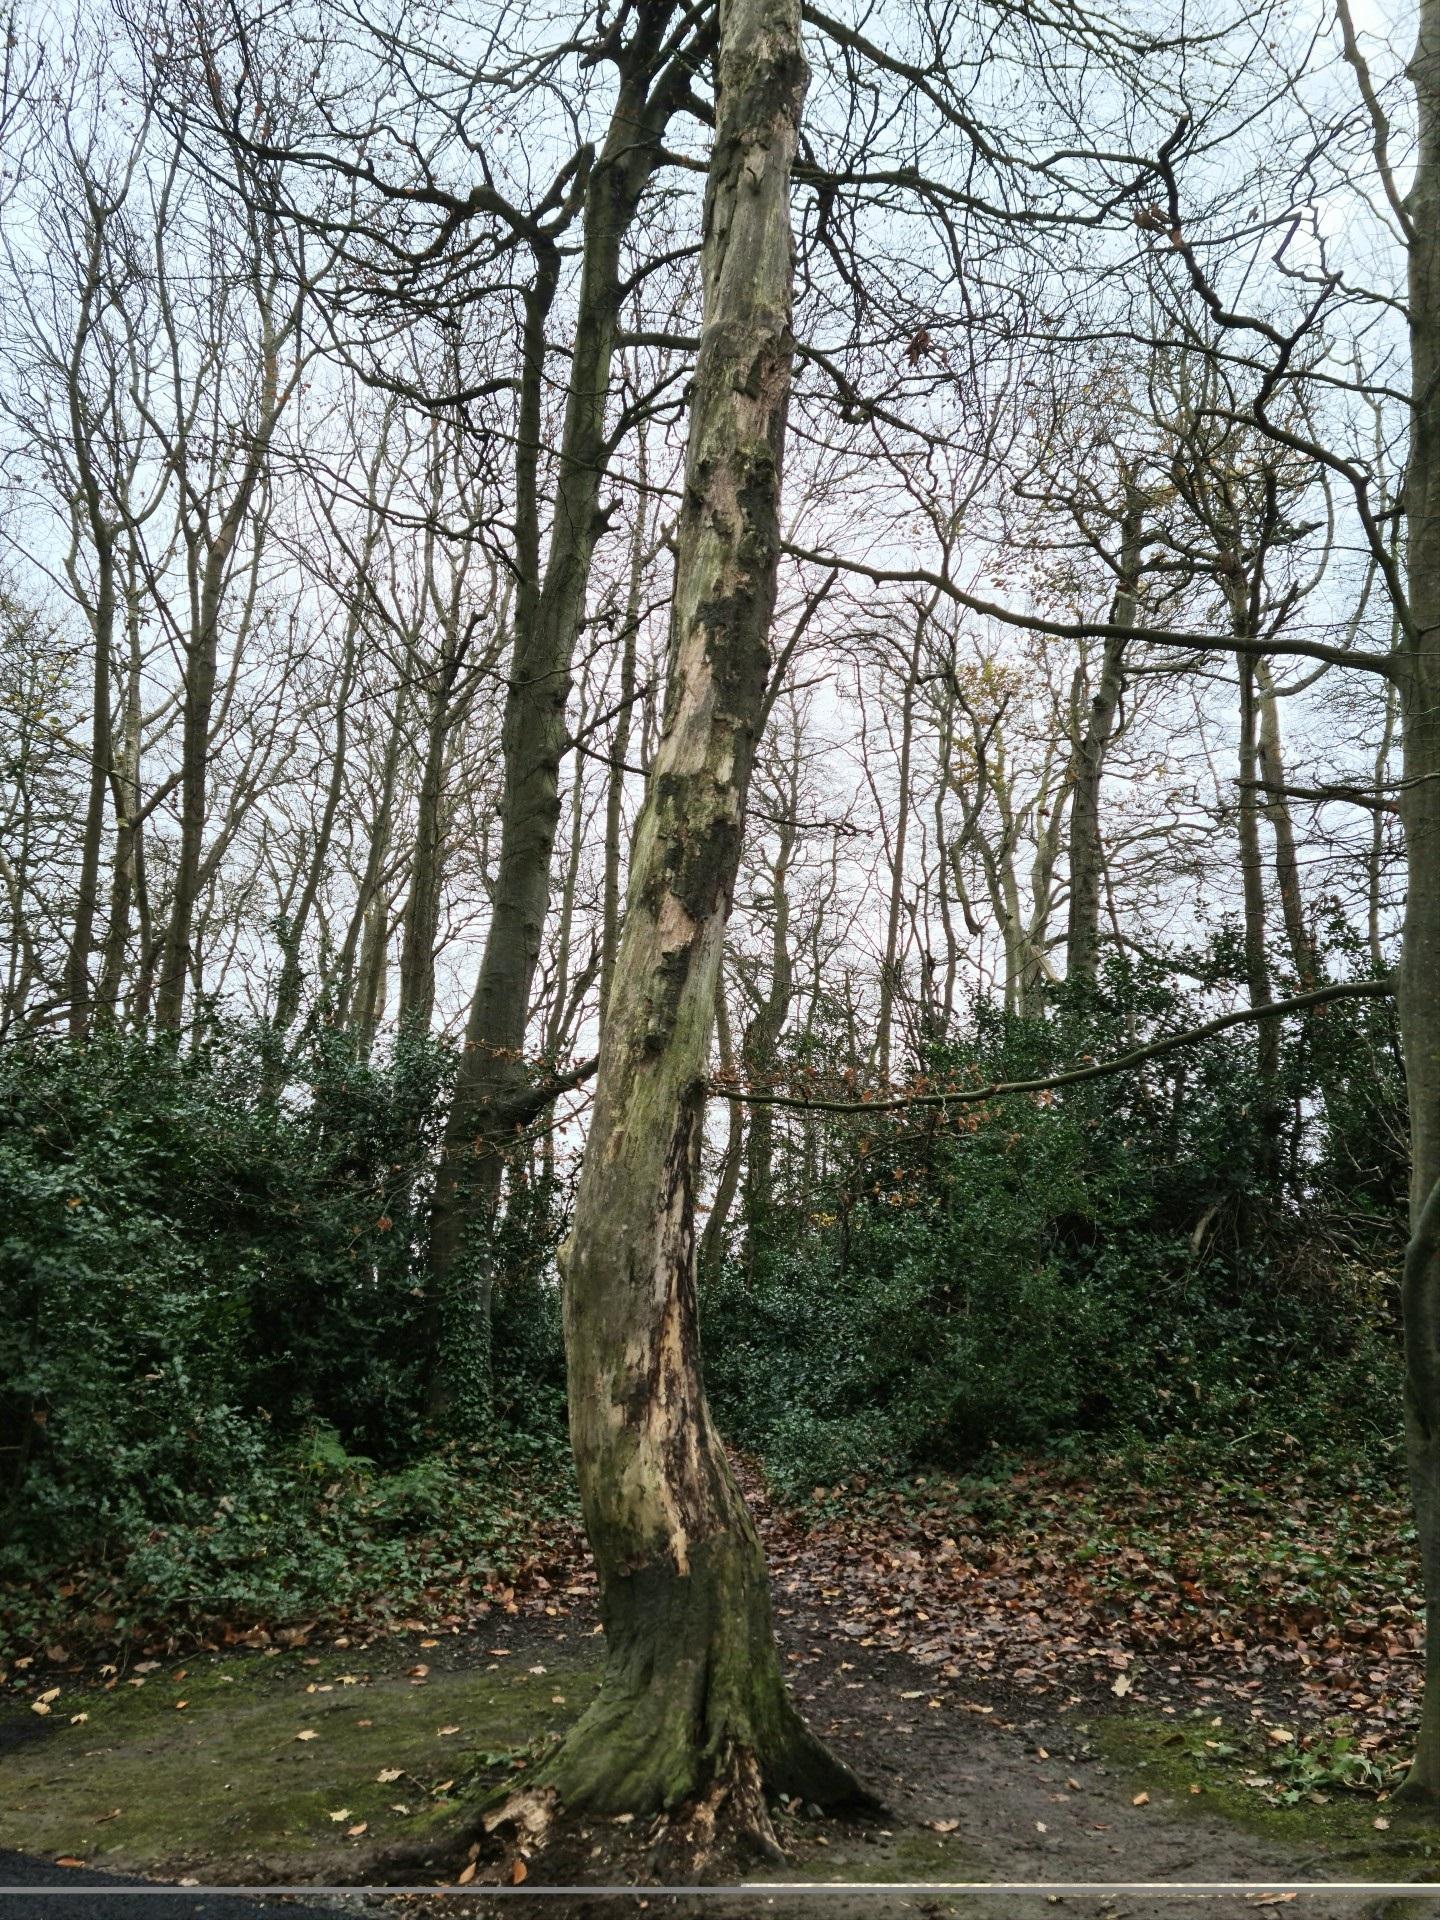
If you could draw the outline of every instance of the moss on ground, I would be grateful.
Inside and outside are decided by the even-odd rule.
[[[1279,1845],[1305,1867],[1306,1877],[1440,1881],[1440,1834],[1431,1821],[1375,1794],[1338,1788],[1302,1793],[1293,1804],[1280,1804],[1248,1781],[1269,1777],[1264,1755],[1255,1745],[1255,1730],[1216,1727],[1210,1719],[1154,1720],[1130,1714],[1091,1722],[1089,1732],[1103,1755],[1131,1791],[1161,1795],[1173,1810],[1220,1818]]]
[[[35,1725],[11,1722],[13,1740],[0,1755],[0,1846],[144,1872],[201,1868],[212,1878],[363,1878],[388,1851],[445,1835],[469,1819],[478,1781],[514,1773],[530,1747],[588,1705],[598,1679],[594,1668],[547,1653],[545,1665],[529,1668],[520,1654],[462,1671],[415,1675],[367,1670],[360,1655],[309,1663],[300,1655],[201,1660],[151,1673],[140,1688],[122,1683],[106,1693],[61,1692],[37,1737],[23,1738]]]

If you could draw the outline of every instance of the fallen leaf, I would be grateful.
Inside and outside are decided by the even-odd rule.
[[[298,1731],[294,1737],[296,1741],[306,1742],[317,1739],[319,1737],[317,1732],[312,1729]]]
[[[351,1811],[348,1807],[328,1812],[328,1816],[332,1821],[337,1823],[345,1821],[351,1817]]]
[[[73,1856],[60,1856],[53,1861],[57,1867],[68,1868],[83,1868],[86,1864],[84,1860]]]
[[[82,1724],[88,1722],[89,1716],[87,1712],[78,1712],[70,1717],[70,1725]]]
[[[1293,1731],[1287,1728],[1278,1726],[1267,1729],[1267,1739],[1271,1744],[1284,1745],[1294,1743],[1295,1735]]]
[[[461,1872],[457,1878],[456,1885],[468,1885],[475,1877],[477,1870],[477,1865],[476,1861],[471,1861]]]
[[[403,1770],[398,1768],[382,1768],[376,1776],[377,1783],[384,1784],[390,1784],[402,1777]]]
[[[1132,1797],[1132,1805],[1136,1807],[1142,1807],[1149,1804],[1149,1797],[1148,1792],[1141,1791]]]
[[[1388,1830],[1390,1826],[1390,1822],[1388,1818],[1384,1816],[1377,1816],[1373,1821],[1373,1827],[1378,1830],[1384,1831]]]
[[[1111,1690],[1115,1696],[1123,1698],[1132,1690],[1133,1682],[1131,1676],[1125,1673],[1119,1673],[1113,1683]]]
[[[368,1829],[368,1822],[363,1821],[351,1826],[347,1830],[347,1837],[358,1837],[364,1834]]]
[[[442,1736],[452,1735],[461,1732],[460,1725],[446,1725],[437,1729],[437,1735]]]
[[[929,1822],[933,1831],[942,1834],[946,1834],[956,1831],[960,1825],[958,1819],[945,1819]]]
[[[527,1877],[527,1869],[523,1860],[517,1856],[511,1866],[509,1878],[512,1885],[520,1885]]]

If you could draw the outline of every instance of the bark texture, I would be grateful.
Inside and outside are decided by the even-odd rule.
[[[642,1813],[686,1807],[702,1829],[722,1818],[772,1845],[762,1792],[769,1786],[828,1802],[855,1795],[855,1782],[807,1730],[787,1696],[773,1640],[768,1583],[760,1544],[710,1419],[701,1378],[696,1311],[696,1186],[706,1067],[723,939],[741,847],[746,798],[765,694],[779,546],[779,482],[792,353],[790,175],[806,81],[798,0],[722,0],[717,123],[706,204],[703,252],[705,315],[693,393],[664,727],[633,849],[631,879],[573,1225],[564,1256],[571,1427],[585,1517],[599,1576],[608,1657],[601,1693],[547,1768],[545,1787],[570,1809]]]
[[[1409,1795],[1440,1807],[1440,1236],[1436,1223],[1440,1177],[1440,0],[1421,0],[1418,43],[1409,69],[1417,98],[1418,143],[1414,178],[1408,201],[1412,408],[1410,456],[1405,491],[1409,618],[1399,661],[1404,756],[1402,806],[1407,852],[1407,895],[1398,986],[1411,1127],[1411,1242],[1405,1270],[1406,1420],[1410,1471],[1426,1596],[1426,1686],[1416,1756],[1406,1788]]]

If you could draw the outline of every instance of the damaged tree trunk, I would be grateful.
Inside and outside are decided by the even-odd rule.
[[[696,1187],[706,1070],[723,938],[740,856],[747,793],[763,708],[780,539],[778,485],[792,360],[790,175],[807,75],[800,44],[800,0],[721,0],[716,129],[703,226],[704,321],[693,389],[684,502],[680,518],[666,719],[633,849],[631,878],[571,1236],[564,1251],[570,1420],[585,1519],[598,1571],[608,1654],[602,1689],[533,1788],[489,1819],[536,1826],[556,1807],[636,1814],[685,1809],[688,1835],[701,1845],[719,1824],[774,1848],[763,1793],[776,1788],[831,1804],[857,1795],[854,1779],[809,1732],[789,1699],[777,1657],[763,1552],[711,1421],[701,1378],[696,1311]]]

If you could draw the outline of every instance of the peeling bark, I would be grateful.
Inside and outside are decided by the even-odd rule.
[[[776,1654],[763,1552],[710,1418],[701,1376],[696,1309],[696,1189],[707,1058],[725,927],[735,885],[754,750],[763,712],[779,549],[779,483],[792,358],[790,176],[806,80],[798,0],[722,0],[716,131],[706,203],[703,251],[705,316],[693,390],[665,722],[633,848],[631,878],[573,1224],[563,1258],[571,1427],[585,1518],[597,1566],[608,1653],[601,1692],[546,1768],[542,1781],[567,1809],[646,1813],[668,1808],[703,1826],[721,1817],[773,1847],[761,1785],[831,1802],[856,1795],[855,1781],[807,1730],[787,1695]]]

